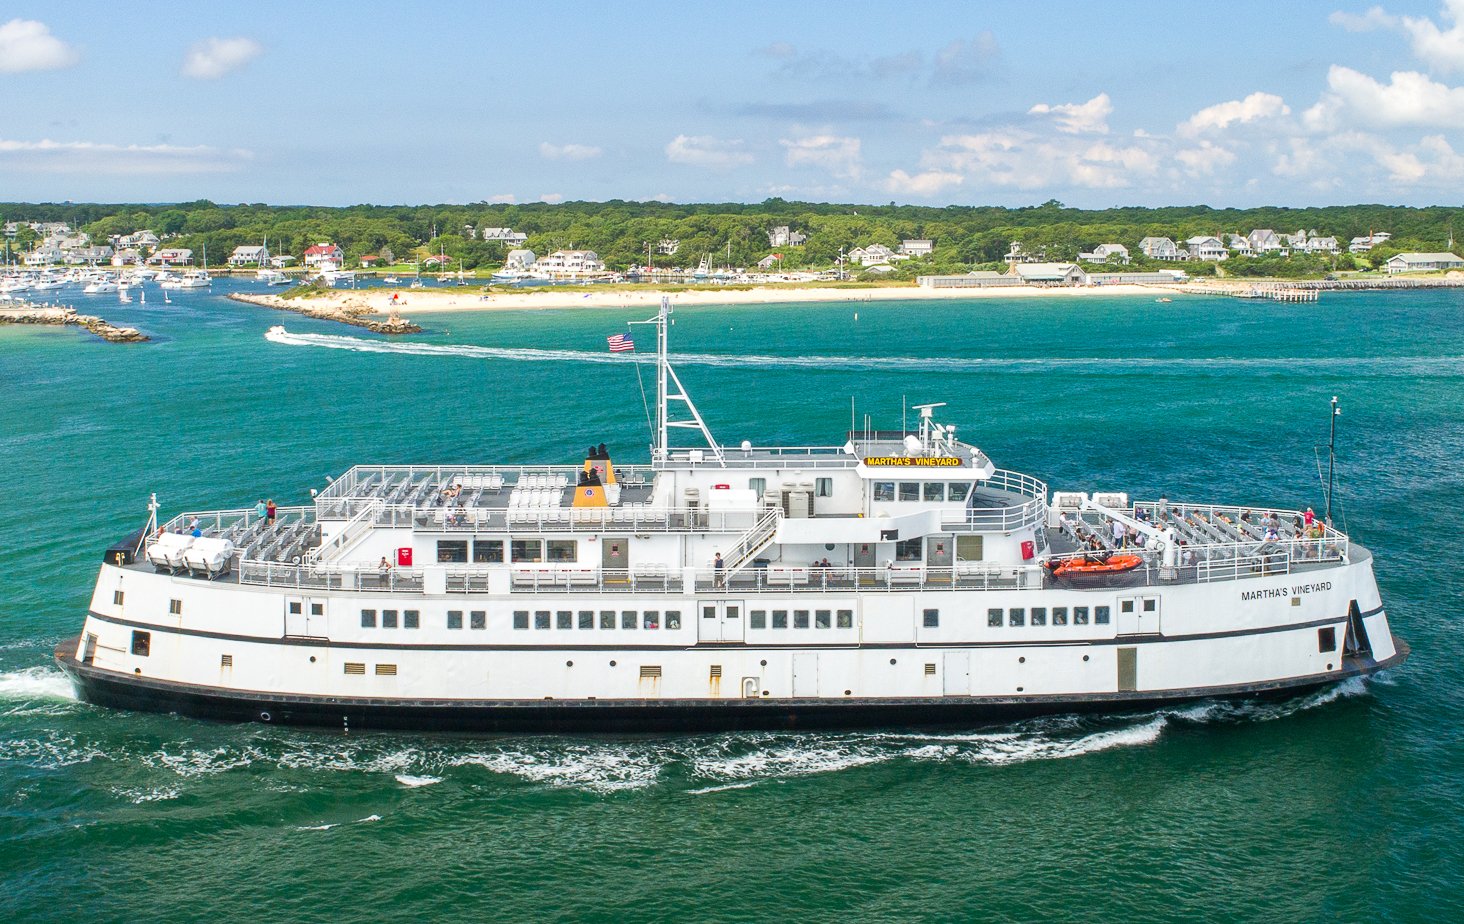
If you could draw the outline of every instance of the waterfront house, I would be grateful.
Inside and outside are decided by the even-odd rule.
[[[1045,257],[1045,251],[1041,253],[1030,253],[1024,250],[1019,241],[1012,241],[1004,258],[1005,262],[1010,265],[1018,263],[1033,263],[1042,262]]]
[[[1309,253],[1317,254],[1321,253],[1334,254],[1340,252],[1340,247],[1336,237],[1319,237],[1314,234],[1307,240],[1305,249]]]
[[[1087,284],[1087,274],[1080,266],[1070,263],[1021,263],[1013,265],[1012,271],[1024,284],[1044,286],[1078,286]]]
[[[537,261],[535,265],[536,270],[558,277],[575,277],[603,273],[606,267],[593,250],[559,250]]]
[[[1264,255],[1272,253],[1279,253],[1284,256],[1286,248],[1278,234],[1273,229],[1254,229],[1247,235],[1247,239],[1256,255]]]
[[[376,263],[381,262],[382,258],[378,255],[374,254],[368,254],[361,256],[359,261],[362,268],[368,269],[374,267]]]
[[[1390,274],[1409,272],[1452,270],[1464,269],[1464,259],[1450,252],[1421,253],[1412,252],[1397,254],[1385,262],[1386,272]]]
[[[807,235],[801,232],[795,231],[788,226],[777,226],[768,232],[770,247],[802,246],[807,240]]]
[[[1368,252],[1375,246],[1391,239],[1391,232],[1371,232],[1366,236],[1352,238],[1349,244],[1348,251],[1355,254]]]
[[[1243,257],[1255,256],[1255,252],[1247,236],[1232,233],[1227,235],[1227,246],[1236,256]]]
[[[505,257],[504,270],[525,270],[534,265],[537,257],[531,249],[512,249]]]
[[[74,265],[93,265],[110,261],[115,250],[109,245],[94,245],[85,247],[68,249],[64,251],[64,262]]]
[[[323,242],[307,248],[304,252],[304,265],[308,267],[317,267],[326,262],[332,263],[337,269],[344,264],[344,252],[340,247],[332,243]]]
[[[60,249],[53,246],[40,245],[25,255],[23,262],[27,267],[46,266],[62,262],[64,258],[64,254]]]
[[[456,258],[449,255],[440,254],[428,257],[423,260],[423,265],[435,267],[440,266],[447,266],[456,261]]]
[[[124,267],[134,265],[139,265],[144,261],[140,250],[133,248],[126,248],[115,251],[109,263],[114,267]]]
[[[1218,238],[1211,236],[1196,236],[1189,239],[1185,242],[1191,259],[1218,262],[1226,260],[1229,256],[1229,252],[1226,247]]]
[[[870,267],[889,264],[895,261],[908,259],[907,255],[901,254],[882,244],[875,243],[865,247],[857,247],[846,255],[848,260],[866,267]]]
[[[236,247],[227,261],[228,265],[234,267],[241,267],[247,265],[263,266],[268,262],[269,252],[265,246],[257,245],[244,245]]]
[[[908,239],[902,241],[899,249],[902,254],[912,258],[918,258],[930,255],[933,251],[933,239]]]
[[[1139,244],[1139,250],[1148,258],[1157,260],[1172,261],[1181,259],[1179,249],[1174,241],[1166,237],[1144,237]]]
[[[174,266],[191,264],[193,255],[191,249],[185,248],[163,248],[155,251],[149,259],[147,263],[164,266]]]
[[[291,255],[276,255],[269,258],[270,266],[276,269],[284,269],[292,263],[296,262],[296,258]]]
[[[482,240],[499,242],[514,246],[526,242],[528,234],[520,232],[514,232],[511,228],[504,227],[500,228],[482,228],[479,233]]]
[[[761,270],[768,270],[774,267],[780,258],[779,254],[770,254],[756,262],[756,267]]]
[[[1124,245],[1113,243],[1107,243],[1096,246],[1092,252],[1086,253],[1079,253],[1078,257],[1080,261],[1096,263],[1116,262],[1126,264],[1130,263],[1130,255],[1128,250]]]

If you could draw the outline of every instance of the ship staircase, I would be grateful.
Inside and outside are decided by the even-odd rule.
[[[725,579],[729,580],[754,561],[773,541],[782,520],[783,512],[781,507],[772,507],[765,511],[758,521],[740,537],[724,560]]]

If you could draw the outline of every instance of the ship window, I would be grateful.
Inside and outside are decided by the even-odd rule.
[[[621,612],[621,629],[637,629],[636,612],[627,610]]]
[[[592,630],[594,627],[594,611],[590,610],[578,611],[578,628],[581,630]]]
[[[1046,626],[1047,614],[1045,607],[1032,607],[1030,613],[1030,625],[1035,626]]]
[[[1154,598],[1145,598],[1142,602],[1142,610],[1146,613],[1151,613],[1155,611],[1157,602]]]
[[[133,655],[145,657],[150,656],[150,633],[145,631],[133,631],[131,638],[131,652]]]
[[[550,628],[550,611],[535,611],[534,616],[534,628],[537,630],[546,630]]]
[[[788,610],[772,610],[772,629],[784,629],[788,628]]]
[[[982,561],[984,556],[984,537],[979,535],[973,536],[964,535],[956,537],[956,561]]]
[[[323,616],[323,603],[311,603],[311,615],[316,616]]]
[[[676,630],[681,628],[681,611],[671,610],[666,611],[666,620],[665,625],[668,630]]]
[[[344,662],[344,673],[348,675],[365,675],[365,664],[360,662]]]
[[[383,610],[381,614],[381,622],[382,628],[397,628],[398,624],[398,614],[396,610]]]
[[[556,629],[568,630],[573,628],[573,611],[557,611],[556,616]]]
[[[1025,608],[1011,608],[1008,613],[1008,625],[1014,627],[1025,626]]]
[[[1319,653],[1332,652],[1336,650],[1336,632],[1335,627],[1326,627],[1318,630],[1318,643]]]
[[[514,611],[513,616],[513,626],[515,630],[527,630],[529,626],[529,611]]]
[[[1004,611],[1000,608],[988,608],[988,627],[1001,627],[1003,624]]]
[[[397,665],[393,664],[379,663],[375,665],[375,674],[378,676],[397,676]]]
[[[794,610],[794,628],[805,629],[809,628],[810,624],[810,611],[806,610]]]
[[[895,547],[895,560],[902,562],[918,562],[922,560],[923,554],[923,538],[915,538],[897,541]]]
[[[511,557],[513,562],[538,562],[542,560],[542,540],[534,539],[513,539],[511,543]]]
[[[658,629],[660,626],[659,615],[659,611],[652,610],[643,612],[643,624],[645,629]]]
[[[947,490],[947,497],[948,501],[965,501],[970,494],[971,484],[964,482],[953,482],[948,485]]]
[[[571,539],[567,540],[547,540],[547,560],[554,562],[575,562],[577,558],[577,540]]]
[[[755,609],[749,611],[749,628],[756,629],[762,629],[766,628],[766,611]]]
[[[766,490],[766,478],[749,478],[748,485],[749,489],[755,492],[760,497]]]
[[[873,483],[873,500],[886,502],[895,500],[895,486],[894,482],[883,481]]]
[[[486,629],[486,611],[471,611],[470,616],[470,628],[474,630],[482,630]]]
[[[837,611],[837,627],[843,629],[853,628],[853,611],[848,609],[842,609]]]
[[[920,484],[917,482],[901,482],[899,485],[899,501],[918,501],[920,498]]]
[[[124,592],[121,590],[115,590],[113,596],[113,604],[120,606],[123,604],[124,596]]]
[[[829,629],[832,625],[832,610],[817,610],[815,613],[815,628],[822,629]]]
[[[418,610],[403,610],[403,628],[408,629],[415,629],[419,628],[420,622],[420,615]]]
[[[1073,621],[1074,625],[1085,625],[1089,623],[1089,608],[1086,606],[1075,606],[1073,609]]]
[[[473,562],[478,563],[500,563],[504,561],[502,540],[474,540],[472,545],[473,553]]]
[[[1052,620],[1052,625],[1057,626],[1064,626],[1068,624],[1068,612],[1067,607],[1053,607],[1051,611]]]
[[[600,628],[612,630],[616,628],[616,615],[615,611],[607,610],[605,611],[600,611]]]
[[[833,479],[828,477],[815,478],[815,497],[832,497]]]
[[[468,559],[468,544],[466,540],[438,540],[437,545],[437,562],[442,563],[466,563]]]
[[[447,613],[447,628],[451,630],[461,630],[463,627],[463,612],[459,610],[449,610]]]
[[[1102,625],[1110,624],[1110,607],[1105,605],[1094,607],[1094,623]]]
[[[302,606],[300,602],[296,601],[293,601],[288,604],[288,612],[292,615],[300,615],[302,612]]]
[[[182,599],[170,599],[169,608],[169,615],[180,615],[182,612]]]
[[[938,501],[943,502],[945,498],[945,486],[943,482],[930,482],[924,484],[923,499],[926,501]]]
[[[939,628],[939,609],[923,609],[923,628]]]
[[[376,611],[373,609],[363,609],[361,612],[361,627],[366,628],[376,628]]]
[[[1134,601],[1130,599],[1121,601],[1121,612],[1126,613],[1130,613],[1134,612]]]

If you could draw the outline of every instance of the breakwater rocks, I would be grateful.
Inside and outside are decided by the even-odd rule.
[[[97,316],[78,314],[75,309],[32,305],[23,305],[19,307],[0,308],[0,324],[56,326],[79,326],[106,341],[116,343],[134,343],[147,342],[150,338],[134,328],[116,326]]]
[[[296,313],[304,316],[361,327],[382,334],[405,334],[421,332],[421,327],[394,314],[384,320],[367,316],[377,314],[376,310],[363,301],[348,300],[339,304],[312,304],[304,299],[284,299],[278,296],[238,294],[234,293],[227,297],[233,300],[264,307]]]

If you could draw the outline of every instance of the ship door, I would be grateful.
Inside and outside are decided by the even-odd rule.
[[[858,570],[860,584],[870,584],[874,583],[873,569],[877,567],[876,548],[873,543],[853,543],[853,566]]]
[[[1119,599],[1118,634],[1159,634],[1161,630],[1160,619],[1161,608],[1159,596],[1146,595]]]
[[[602,567],[603,577],[607,579],[614,578],[623,579],[628,577],[629,561],[629,539],[622,537],[602,537],[600,541],[602,553]]]
[[[792,660],[792,696],[797,697],[814,697],[818,695],[818,655],[815,651],[807,653],[794,653]]]
[[[949,651],[944,653],[943,692],[947,695],[959,695],[964,696],[970,694],[970,657],[968,651]]]
[[[722,601],[720,602],[703,602],[700,606],[701,614],[699,620],[698,640],[704,642],[744,642],[744,609],[741,601]]]
[[[304,597],[287,597],[285,603],[284,636],[322,637],[326,635],[325,626],[324,605],[323,601],[317,601]]]

